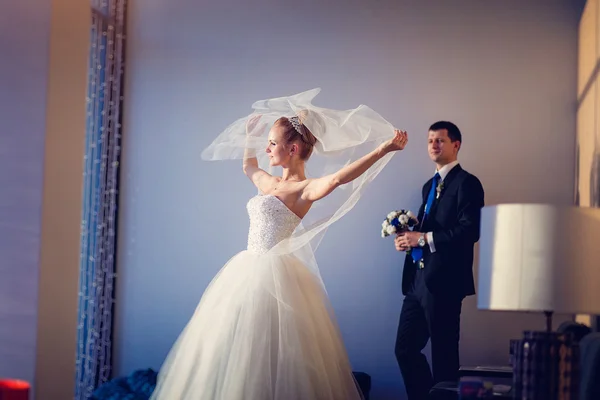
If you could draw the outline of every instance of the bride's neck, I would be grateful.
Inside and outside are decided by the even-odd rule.
[[[282,180],[285,181],[302,181],[306,179],[304,168],[303,166],[296,166],[294,167],[284,168],[282,172]]]

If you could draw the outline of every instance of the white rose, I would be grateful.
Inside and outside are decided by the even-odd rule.
[[[382,228],[385,229],[389,226],[389,222],[390,221],[386,220],[382,223]]]
[[[386,230],[387,230],[387,233],[391,235],[392,234],[396,232],[396,227],[392,225],[389,225]]]
[[[414,217],[414,213],[413,215],[412,211],[409,211],[405,214],[409,217]]]
[[[406,215],[402,215],[399,217],[399,221],[402,225],[406,225],[408,223],[409,219],[410,218]]]
[[[397,212],[395,211],[390,212],[387,216],[388,220],[392,220],[393,219],[397,216]]]
[[[381,237],[386,237],[387,235],[385,230],[382,230],[381,235]]]

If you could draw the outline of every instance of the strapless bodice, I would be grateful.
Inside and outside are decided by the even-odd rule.
[[[273,195],[257,195],[249,200],[247,204],[247,209],[250,221],[250,225],[248,237],[248,250],[257,253],[265,253],[281,241],[290,237],[301,221],[301,219],[286,206],[280,199]]]

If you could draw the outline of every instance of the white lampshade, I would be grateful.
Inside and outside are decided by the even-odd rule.
[[[561,313],[600,314],[600,209],[593,208],[565,207],[537,204],[506,204],[482,208],[481,233],[479,251],[478,308],[489,310],[522,311],[548,311]]]

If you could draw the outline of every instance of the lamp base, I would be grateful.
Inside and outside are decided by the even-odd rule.
[[[546,332],[550,333],[551,331],[552,333],[552,320],[553,312],[551,311],[544,311],[545,316],[546,320]]]

